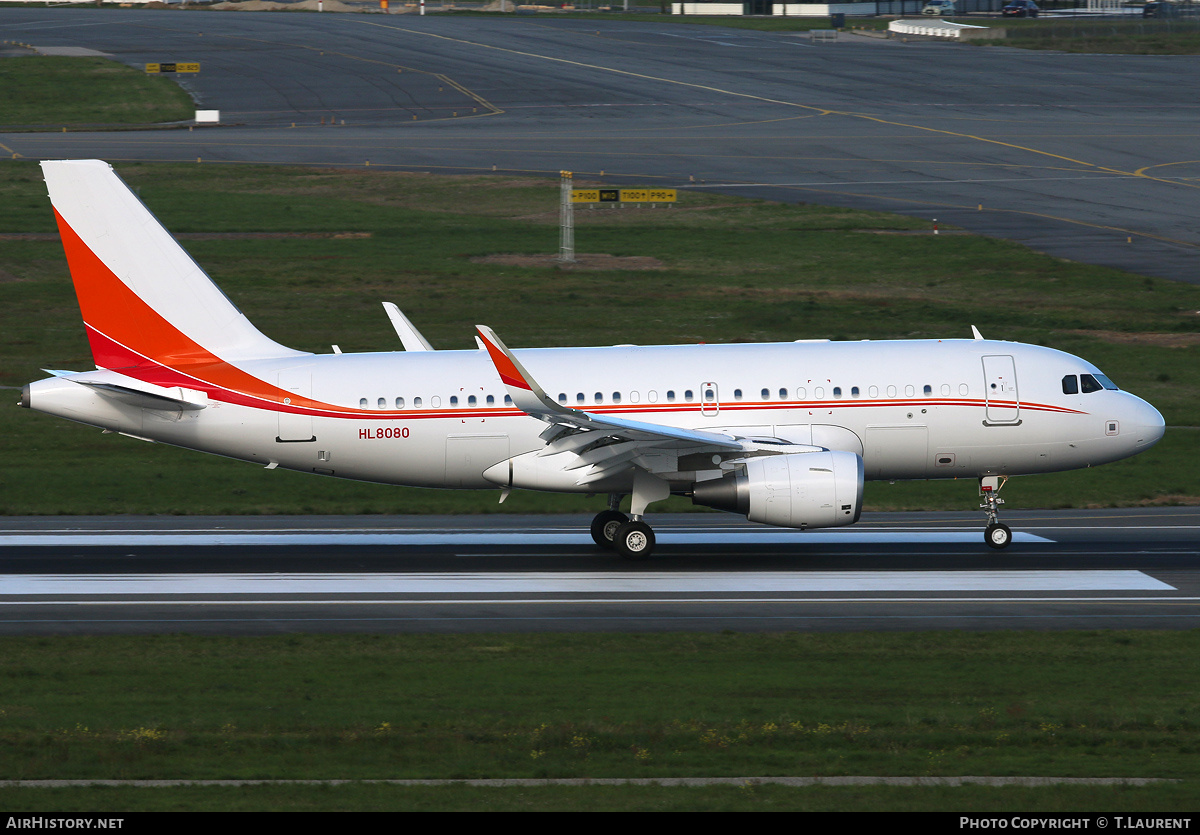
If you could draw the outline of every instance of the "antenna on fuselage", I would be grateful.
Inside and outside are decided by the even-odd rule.
[[[976,326],[972,325],[971,324],[971,328],[974,340],[979,341],[984,340],[984,338]]]

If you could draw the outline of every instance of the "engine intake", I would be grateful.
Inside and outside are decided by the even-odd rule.
[[[717,479],[695,483],[691,497],[695,504],[743,514],[751,521],[784,527],[803,528],[833,527],[853,524],[860,519],[864,481],[864,469],[862,457],[851,452],[825,451],[762,456],[748,460],[743,472]]]

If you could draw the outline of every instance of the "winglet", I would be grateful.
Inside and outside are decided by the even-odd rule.
[[[477,324],[477,330],[492,361],[514,404],[523,411],[535,417],[543,418],[567,411],[548,398],[543,390],[521,364],[512,352],[500,339],[491,328]]]
[[[560,423],[588,431],[599,431],[616,436],[640,440],[679,441],[727,449],[743,449],[742,442],[729,435],[629,420],[615,416],[595,414],[562,406],[549,398],[516,357],[490,328],[477,324],[477,329],[500,377],[504,383],[515,406],[530,416],[552,423]]]
[[[435,349],[431,345],[394,303],[390,302],[383,302],[382,304],[405,350],[409,352],[420,351],[431,351]]]

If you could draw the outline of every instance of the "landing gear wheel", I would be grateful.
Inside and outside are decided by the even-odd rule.
[[[988,525],[985,531],[985,541],[992,549],[1002,549],[1007,547],[1011,543],[1012,537],[1011,531],[1008,526],[998,523],[993,523]]]
[[[596,515],[591,525],[591,536],[598,546],[610,550],[614,548],[614,537],[619,527],[629,521],[628,515],[618,511],[606,510]]]
[[[646,524],[637,520],[625,522],[617,529],[613,541],[613,546],[617,553],[626,559],[636,561],[645,560],[649,558],[654,548],[656,540],[652,529]]]

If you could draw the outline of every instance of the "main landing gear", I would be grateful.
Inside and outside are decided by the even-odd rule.
[[[638,515],[632,518],[616,509],[622,499],[621,495],[615,494],[610,497],[610,509],[600,512],[594,519],[591,526],[591,534],[593,539],[600,547],[613,550],[626,559],[636,561],[648,559],[655,547],[656,541],[653,531]]]
[[[985,529],[984,539],[987,545],[994,549],[1004,549],[1011,543],[1012,535],[1010,528],[998,521],[998,507],[1005,502],[998,495],[1000,490],[1007,481],[1007,476],[988,476],[980,479],[980,495],[984,497],[984,502],[979,506],[987,515],[988,523]]]

